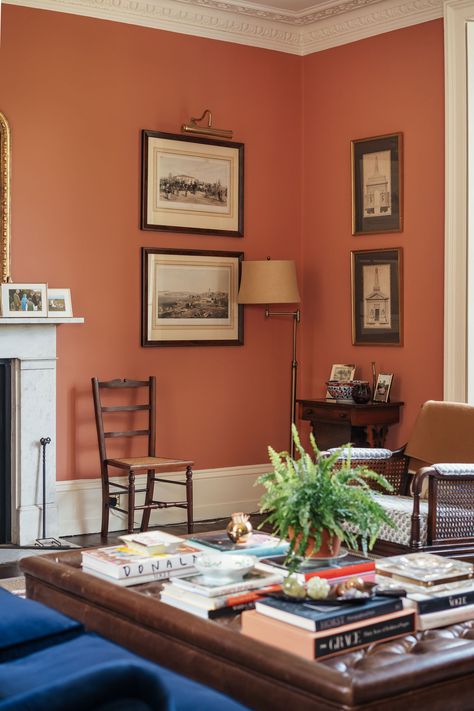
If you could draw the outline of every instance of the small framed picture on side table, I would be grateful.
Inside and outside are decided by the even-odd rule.
[[[389,402],[389,396],[393,378],[393,374],[387,374],[379,373],[373,397],[373,402],[380,402],[385,403]]]

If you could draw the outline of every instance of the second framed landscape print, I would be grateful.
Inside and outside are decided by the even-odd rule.
[[[402,231],[402,133],[393,134],[351,141],[352,203],[352,235],[365,234]]]
[[[354,345],[403,345],[402,280],[402,248],[353,251],[351,255],[352,315],[352,341]]]
[[[236,345],[243,345],[243,306],[237,304],[237,300],[243,252],[183,250],[142,248],[142,346]]]
[[[144,130],[142,134],[142,206],[141,229],[233,236],[243,236],[243,176],[244,144]]]

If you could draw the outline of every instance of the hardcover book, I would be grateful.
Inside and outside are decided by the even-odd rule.
[[[259,556],[267,556],[284,554],[288,549],[289,543],[271,535],[257,532],[250,535],[245,541],[235,543],[230,539],[225,531],[215,531],[196,535],[189,539],[194,544],[201,546],[206,550],[211,549],[231,553],[241,553],[243,552]]]
[[[474,574],[474,565],[465,562],[427,553],[413,553],[377,559],[376,564],[377,574],[388,576],[397,580],[410,582],[427,587],[444,583],[470,579]]]
[[[253,638],[299,656],[312,660],[325,658],[361,648],[382,640],[386,641],[406,635],[415,631],[415,612],[411,610],[403,610],[349,625],[325,631],[310,632],[263,615],[254,610],[243,612],[241,618],[241,631]]]
[[[174,570],[166,572],[158,572],[122,578],[117,578],[103,573],[95,569],[83,565],[82,570],[84,572],[114,584],[126,587],[148,583],[150,582],[173,579],[183,575],[189,575],[189,573],[195,571],[193,567]]]
[[[406,592],[406,600],[411,602],[420,615],[448,610],[474,604],[474,580],[467,580],[457,581],[453,583],[443,583],[439,585],[428,586],[416,585],[410,583],[398,581],[384,576],[376,576],[378,590],[390,592],[390,591],[402,589]]]
[[[417,629],[424,630],[447,626],[474,619],[474,604],[472,604],[450,609],[418,615],[417,622]]]
[[[323,631],[328,629],[351,624],[379,616],[399,611],[403,608],[402,598],[375,597],[362,603],[341,605],[319,604],[315,601],[294,602],[268,597],[257,601],[255,607],[258,612],[286,623],[311,631]]]
[[[353,554],[347,554],[346,556],[332,561],[323,558],[319,563],[317,559],[307,559],[295,572],[296,577],[302,580],[307,580],[315,576],[328,579],[356,576],[363,573],[375,572],[375,561]],[[285,564],[286,556],[264,557],[257,565],[257,569],[266,570],[279,569],[285,571],[285,576],[289,570]]]
[[[127,547],[147,555],[152,555],[160,553],[172,553],[181,545],[185,543],[184,539],[161,531],[147,531],[124,535],[119,537]]]
[[[233,583],[223,584],[218,581],[213,581],[201,575],[195,575],[181,579],[175,583],[181,588],[198,594],[202,596],[211,597],[224,596],[281,583],[284,578],[284,574],[280,571],[273,569],[269,572],[265,571],[260,571],[255,568],[248,572],[241,581]]]
[[[255,605],[255,600],[247,600],[222,607],[209,609],[205,607],[188,602],[163,593],[160,598],[162,602],[181,610],[205,619],[216,619],[249,610],[253,610]]]
[[[182,588],[177,584],[174,578],[172,582],[164,585],[161,595],[165,595],[180,601],[198,606],[209,610],[216,609],[255,600],[262,598],[270,592],[275,592],[281,590],[281,585],[277,584],[268,586],[254,590],[249,590],[235,593],[228,595],[222,595],[214,597],[208,597]]]
[[[174,554],[159,554],[152,556],[146,556],[131,550],[125,546],[116,546],[94,549],[89,549],[82,551],[82,562],[85,567],[94,569],[104,574],[118,579],[160,573],[168,573],[173,570],[189,568],[194,565],[197,556],[200,552],[196,547],[182,543]]]

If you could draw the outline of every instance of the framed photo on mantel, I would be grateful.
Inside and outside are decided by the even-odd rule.
[[[357,235],[375,233],[402,231],[402,133],[393,134],[351,141],[352,203],[352,234]]]
[[[229,236],[243,236],[243,205],[244,145],[240,143],[214,140],[153,131],[142,130],[142,202],[141,229]]]

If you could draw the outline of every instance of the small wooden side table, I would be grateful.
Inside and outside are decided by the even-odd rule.
[[[351,402],[323,399],[299,399],[301,420],[310,420],[317,445],[321,449],[340,446],[349,442],[358,447],[383,447],[384,445],[389,425],[398,423],[400,418],[400,409],[404,403],[400,402],[358,404]]]

